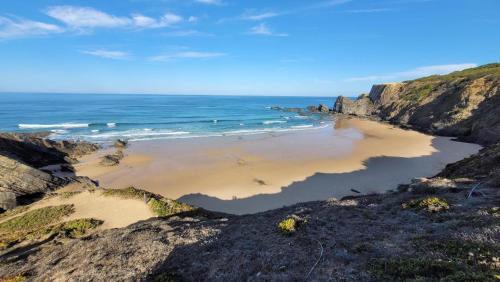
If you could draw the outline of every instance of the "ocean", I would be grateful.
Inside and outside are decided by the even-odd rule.
[[[320,115],[304,115],[273,110],[271,106],[290,107],[304,107],[323,103],[332,107],[335,97],[288,97],[218,96],[156,95],[82,94],[17,94],[2,93],[0,97],[0,131],[21,132],[50,131],[53,139],[85,140],[99,143],[112,141],[119,138],[131,141],[180,138],[193,138],[207,136],[241,135],[299,130],[324,127],[326,123]]]

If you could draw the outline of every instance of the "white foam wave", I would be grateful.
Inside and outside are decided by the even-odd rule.
[[[295,116],[294,117],[294,118],[299,119],[307,119],[310,117],[306,116],[297,115]]]
[[[311,128],[314,126],[312,125],[300,125],[296,126],[292,126],[291,128],[299,129],[304,128]]]
[[[288,121],[278,120],[266,120],[268,121],[264,121],[261,123],[265,125],[274,124],[285,123]]]
[[[154,131],[148,128],[144,129],[136,130],[120,131],[116,131],[103,133],[99,134],[89,135],[88,138],[97,139],[112,139],[120,137],[121,138],[134,138],[147,137],[162,136],[185,135],[190,134],[190,132],[184,131],[172,131],[170,130]]]
[[[100,131],[96,129],[95,129],[90,131],[93,133],[96,133]]]
[[[107,125],[106,123],[107,127],[111,128],[116,127],[116,123],[107,123]]]
[[[89,126],[89,124],[79,123],[62,123],[60,124],[18,124],[19,129],[20,128],[27,129],[32,129],[51,128],[84,128]]]

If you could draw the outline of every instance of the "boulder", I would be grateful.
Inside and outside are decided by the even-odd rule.
[[[325,104],[320,104],[318,107],[318,111],[322,113],[329,113],[330,110],[329,110],[328,106],[324,105]]]
[[[128,143],[128,141],[119,139],[117,139],[114,143],[114,147],[118,149],[122,149],[127,147]]]

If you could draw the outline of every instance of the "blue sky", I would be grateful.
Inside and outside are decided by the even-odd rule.
[[[248,1],[226,0],[105,0],[69,1],[28,0],[18,1],[0,0],[0,92],[126,93],[270,95],[294,95],[313,96],[354,95],[368,91],[373,83],[405,80],[426,75],[443,73],[500,60],[500,0],[314,0]]]

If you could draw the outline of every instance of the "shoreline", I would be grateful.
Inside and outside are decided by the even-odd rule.
[[[216,211],[237,214],[255,213],[301,202],[323,200],[333,197],[340,198],[354,194],[352,188],[364,194],[385,192],[389,189],[395,189],[399,183],[408,183],[412,178],[432,176],[440,171],[448,163],[454,162],[477,152],[482,146],[453,141],[448,137],[436,137],[379,122],[355,118],[337,117],[336,122],[322,129],[307,129],[291,132],[279,132],[248,135],[132,142],[125,152],[125,157],[117,167],[103,167],[98,164],[99,157],[110,151],[106,149],[82,159],[80,164],[76,165],[77,174],[98,180],[101,186],[109,188],[124,188],[132,186],[189,204]]]

